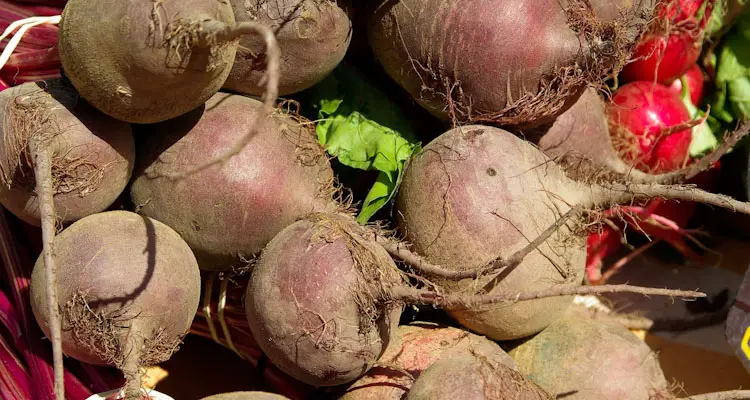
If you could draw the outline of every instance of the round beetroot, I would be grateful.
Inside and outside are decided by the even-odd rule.
[[[202,269],[224,270],[244,264],[242,260],[258,253],[282,229],[310,212],[326,210],[332,203],[333,172],[324,151],[317,141],[310,127],[295,117],[279,110],[264,123],[262,130],[256,133],[243,151],[226,162],[180,180],[170,180],[159,175],[197,165],[229,150],[253,125],[257,114],[261,112],[262,103],[247,96],[217,93],[205,105],[181,117],[156,124],[140,126],[137,130],[139,156],[130,195],[140,213],[164,222],[179,232],[195,252]]]
[[[552,163],[535,147],[520,138],[499,129],[475,125],[452,129],[431,142],[412,160],[403,180],[396,202],[399,227],[416,252],[424,256],[431,262],[457,272],[480,267],[502,256],[508,257],[525,246],[558,219],[559,215],[578,202],[578,195],[561,169]],[[568,285],[579,285],[582,279],[585,261],[585,238],[574,235],[565,225],[534,251],[527,255],[517,267],[499,271],[477,279],[435,280],[449,290],[458,293],[483,289],[490,293],[520,293]],[[465,327],[496,340],[508,340],[524,337],[538,332],[560,316],[572,301],[571,297],[562,296],[523,302],[476,307],[449,307],[447,312]]]
[[[279,369],[302,382],[315,386],[332,386],[351,382],[369,370],[387,347],[398,323],[403,304],[397,301],[383,301],[388,288],[403,281],[385,249],[362,239],[364,233],[353,217],[334,214],[314,214],[285,228],[268,243],[252,272],[245,296],[245,308],[251,332],[262,350]]]
[[[175,117],[196,108],[219,90],[230,72],[238,43],[225,41],[209,45],[199,45],[199,25],[204,21],[211,21],[218,26],[234,25],[235,21],[231,6],[228,2],[211,0],[168,0],[137,2],[126,2],[119,0],[69,0],[61,15],[59,38],[60,59],[66,75],[83,97],[99,110],[117,119],[137,123],[152,123]]]
[[[428,322],[414,322],[408,325],[403,325],[398,327],[393,338],[383,354],[378,360],[379,365],[371,369],[364,375],[349,386],[340,398],[342,400],[401,400],[421,373],[437,361],[443,359],[449,360],[457,356],[474,354],[494,365],[503,365],[513,369],[517,368],[514,361],[495,343],[485,338],[457,328],[444,326]]]
[[[377,58],[387,73],[407,91],[417,102],[439,118],[462,123],[492,123],[504,126],[534,126],[550,122],[574,103],[588,84],[601,81],[613,69],[617,71],[629,55],[653,10],[651,1],[619,0],[569,0],[505,1],[501,7],[489,2],[457,0],[445,1],[421,0],[378,0],[372,12],[369,31],[370,43]]]
[[[155,365],[168,359],[178,347],[189,328],[197,310],[200,293],[200,275],[196,260],[188,246],[175,231],[162,223],[127,211],[110,211],[85,217],[66,228],[55,239],[55,256],[58,272],[58,303],[61,314],[63,353],[85,363],[114,366],[122,370],[128,379],[130,392],[140,390],[140,367]],[[47,284],[43,256],[36,261],[31,277],[30,295],[32,310],[43,332],[49,336],[49,309],[45,292]]]
[[[130,125],[102,114],[80,98],[74,89],[59,79],[22,84],[0,92],[0,117],[3,121],[1,128],[3,144],[0,149],[0,203],[16,216],[27,223],[37,226],[41,224],[39,201],[35,188],[36,182],[31,163],[33,155],[28,145],[32,140],[41,140],[45,142],[44,151],[48,152],[52,164],[53,198],[57,222],[68,223],[108,208],[124,190],[131,176],[135,158],[134,143]]]
[[[467,354],[456,357],[441,359],[425,370],[416,380],[407,395],[405,400],[451,400],[455,399],[478,400],[510,399],[519,400],[553,400],[551,396],[534,383],[523,376],[519,372],[504,365],[493,365],[482,358],[471,354]]]
[[[518,364],[521,372],[527,376],[552,395],[566,394],[565,398],[573,400],[593,399],[610,400],[619,399],[648,400],[656,398],[671,398],[655,396],[668,394],[668,384],[657,358],[647,344],[617,322],[606,321],[570,313],[524,343],[508,352]]]
[[[349,15],[349,1],[293,0],[258,1],[230,0],[237,22],[254,21],[266,24],[274,30],[281,52],[279,95],[283,96],[301,91],[310,87],[322,80],[341,62],[349,46],[352,34],[352,25]],[[260,84],[263,77],[266,53],[263,40],[255,36],[245,36],[240,39],[240,47],[237,52],[232,69],[223,87],[230,90],[251,95],[262,95],[265,89],[265,84]]]

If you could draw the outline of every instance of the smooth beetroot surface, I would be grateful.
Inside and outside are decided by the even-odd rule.
[[[664,85],[647,82],[635,82],[625,85],[616,91],[606,109],[610,130],[616,149],[623,160],[646,172],[657,173],[670,171],[681,167],[686,161],[692,136],[692,129],[686,129],[666,135],[664,130],[686,122],[691,119],[687,109],[679,97]]]
[[[702,71],[696,62],[680,79],[675,79],[669,87],[673,92],[679,96],[682,96],[683,84],[682,80],[685,80],[690,98],[692,104],[697,107],[702,103],[705,92],[705,78]]]

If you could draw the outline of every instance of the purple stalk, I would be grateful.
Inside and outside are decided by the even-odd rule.
[[[31,388],[30,379],[25,367],[8,344],[3,336],[0,334],[0,398],[8,400],[21,400],[30,399]]]
[[[0,254],[6,274],[12,290],[14,300],[23,325],[25,345],[23,351],[34,385],[33,391],[38,399],[49,399],[54,398],[53,381],[53,372],[51,363],[42,356],[46,350],[41,342],[42,334],[38,327],[33,323],[34,319],[28,307],[29,301],[28,295],[29,281],[22,267],[24,263],[21,257],[29,255],[19,251],[18,246],[13,239],[13,235],[5,209],[0,206],[0,248],[3,254]]]

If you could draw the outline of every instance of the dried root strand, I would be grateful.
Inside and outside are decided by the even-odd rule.
[[[56,232],[56,214],[54,202],[54,192],[52,182],[52,163],[50,151],[43,137],[37,136],[29,139],[29,150],[32,155],[36,180],[36,184],[41,220],[43,247],[43,252],[46,280],[46,294],[49,311],[49,326],[53,352],[54,383],[56,399],[64,400],[65,396],[64,381],[64,370],[62,348],[61,320],[58,305],[58,289],[57,270],[54,252],[54,239]]]
[[[607,208],[616,205],[629,204],[639,200],[650,200],[656,198],[661,198],[669,200],[679,200],[696,202],[727,209],[731,211],[750,215],[750,203],[739,201],[729,196],[708,192],[697,188],[693,185],[634,184],[622,183],[612,183],[589,187],[591,196],[578,205],[586,209]]]
[[[471,278],[476,278],[506,267],[513,268],[519,265],[527,255],[540,246],[569,220],[581,213],[582,209],[578,207],[573,207],[531,242],[507,258],[499,257],[487,264],[477,268],[459,271],[449,270],[444,267],[430,263],[421,256],[411,251],[399,243],[382,236],[375,236],[374,240],[382,246],[394,257],[403,261],[414,269],[426,275],[456,280]]]
[[[464,295],[460,294],[441,294],[433,291],[402,287],[391,288],[391,295],[394,300],[400,300],[410,304],[421,304],[442,307],[454,307],[458,306],[475,307],[492,304],[535,300],[544,298],[564,296],[597,294],[604,293],[622,293],[626,292],[642,294],[686,298],[684,299],[706,297],[705,293],[697,291],[654,288],[625,285],[602,285],[600,286],[559,286],[543,290],[518,293]]]

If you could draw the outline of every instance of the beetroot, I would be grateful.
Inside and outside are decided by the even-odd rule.
[[[622,159],[640,170],[654,174],[672,171],[685,166],[689,156],[689,148],[692,138],[692,127],[679,128],[690,120],[690,114],[680,98],[663,85],[646,82],[634,82],[622,86],[613,94],[611,102],[607,104],[606,111],[615,150]]]
[[[264,250],[252,272],[245,297],[245,308],[251,331],[259,346],[277,367],[294,378],[314,386],[333,386],[353,381],[368,370],[381,355],[389,343],[398,322],[403,305],[397,301],[386,302],[383,294],[387,288],[403,281],[386,251],[372,243],[361,239],[364,235],[354,219],[346,215],[328,214],[315,214],[290,225],[273,238]]]
[[[0,150],[0,203],[22,220],[42,228],[43,255],[47,287],[47,302],[50,306],[49,313],[50,338],[52,342],[56,397],[61,398],[64,393],[63,366],[59,312],[56,307],[57,281],[53,251],[55,230],[58,222],[69,222],[105,209],[118,197],[127,183],[133,169],[134,149],[132,133],[128,125],[103,115],[81,100],[71,87],[57,79],[24,84],[17,87],[5,89],[0,94],[3,145]]]
[[[700,54],[706,26],[710,18],[714,4],[714,0],[666,0],[657,6],[657,18],[639,43],[632,57],[634,61],[626,65],[618,75],[623,82],[646,81],[662,83],[667,85],[690,69],[691,65],[695,64]]]
[[[231,70],[239,43],[236,39],[244,34],[257,33],[263,37],[266,46],[267,98],[275,99],[279,65],[279,52],[272,30],[263,24],[247,21],[237,24],[229,1],[201,0],[162,0],[133,3],[116,0],[69,0],[61,16],[59,35],[59,48],[61,63],[66,75],[84,98],[101,111],[120,120],[136,123],[153,123],[173,118],[193,110],[220,90]]]
[[[322,80],[340,63],[349,47],[352,35],[352,24],[350,20],[348,1],[292,0],[258,1],[231,0],[236,22],[253,21],[267,25],[274,30],[281,53],[279,95],[283,96],[301,91],[310,87]],[[223,87],[230,90],[251,95],[263,95],[265,85],[261,83],[263,76],[266,53],[262,39],[252,36],[241,37],[232,69]]]
[[[631,52],[653,10],[651,1],[571,0],[506,1],[501,8],[486,2],[410,0],[387,1],[380,0],[372,12],[369,33],[370,42],[376,56],[389,75],[397,82],[421,105],[440,118],[462,123],[490,123],[505,126],[534,126],[550,122],[574,103],[587,85],[600,82],[608,73],[617,72]]]
[[[385,351],[378,360],[379,365],[371,369],[364,375],[349,386],[340,398],[342,400],[401,400],[422,372],[439,360],[443,359],[450,360],[457,356],[472,354],[482,358],[493,365],[503,365],[515,370],[517,368],[514,361],[495,343],[485,338],[459,329],[426,322],[415,322],[408,325],[399,326]]]
[[[444,358],[438,361],[428,368],[417,378],[407,396],[405,400],[450,400],[454,399],[479,400],[488,400],[504,398],[522,400],[553,400],[551,396],[534,383],[523,376],[519,372],[502,365],[494,365],[475,355],[468,354],[450,358]]]
[[[200,277],[197,263],[188,246],[175,231],[160,222],[126,211],[111,211],[88,216],[72,224],[55,238],[55,257],[59,273],[59,291],[58,304],[62,318],[62,347],[65,354],[85,363],[114,366],[122,370],[128,379],[126,390],[127,399],[140,399],[140,367],[155,365],[168,359],[177,348],[190,326],[197,309],[200,293]],[[44,269],[45,260],[40,256],[32,272],[30,293],[32,309],[38,323],[47,336],[50,331],[49,306],[45,291],[47,279]]]
[[[135,157],[133,136],[129,125],[102,114],[80,99],[74,89],[58,79],[20,85],[0,92],[0,101],[3,105],[0,115],[3,119],[2,133],[4,146],[0,146],[0,203],[24,222],[37,226],[41,224],[39,200],[34,189],[33,155],[27,145],[35,140],[42,140],[52,162],[53,197],[57,220],[62,223],[68,223],[97,212],[103,211],[112,204],[125,188],[131,176]]]
[[[179,232],[195,252],[202,269],[224,270],[245,265],[242,259],[248,259],[261,251],[268,241],[283,228],[310,212],[326,210],[331,203],[333,172],[323,149],[317,142],[310,127],[298,118],[279,109],[252,138],[248,146],[224,165],[217,165],[181,180],[166,179],[162,175],[171,171],[202,163],[228,150],[253,127],[254,121],[262,112],[262,102],[245,96],[217,93],[203,106],[181,117],[160,123],[138,127],[139,145],[138,164],[131,189],[131,197],[139,212],[165,223]]]
[[[580,279],[569,279],[570,284],[554,285],[553,290],[525,291],[521,287],[494,294],[446,294],[430,285],[428,289],[413,287],[405,279],[406,274],[399,272],[388,252],[404,257],[404,252],[372,227],[358,225],[351,212],[313,213],[284,228],[265,247],[252,271],[245,295],[245,309],[251,332],[261,349],[277,367],[296,379],[313,386],[331,386],[351,382],[369,370],[382,354],[392,339],[399,316],[404,304],[428,304],[455,309],[477,310],[483,306],[502,303],[512,303],[511,308],[531,302],[592,291],[580,286]],[[596,292],[618,290],[672,296],[701,297],[702,293],[646,288],[600,287]],[[604,202],[615,202],[619,195],[603,187],[598,197],[607,198]],[[555,306],[551,311],[565,311],[565,302]],[[750,206],[742,205],[743,212],[750,213]],[[411,259],[412,265],[426,266]],[[650,190],[639,190],[637,197]],[[670,196],[681,197],[675,192],[670,192]],[[736,201],[726,206],[738,206]],[[721,204],[717,199],[710,204]]]
[[[584,230],[576,227],[575,219],[562,224],[537,246],[539,235],[575,206],[585,209],[599,208],[657,197],[698,201],[750,212],[748,205],[729,198],[679,186],[620,184],[591,185],[569,180],[563,171],[533,145],[504,130],[485,126],[471,125],[449,130],[425,146],[422,152],[415,156],[405,174],[396,202],[399,228],[416,252],[456,274],[435,274],[433,281],[450,293],[524,293],[553,288],[561,290],[581,283],[585,262]],[[560,296],[499,305],[445,306],[450,315],[467,328],[496,340],[508,340],[528,336],[542,330],[561,315],[572,301],[570,297]],[[526,254],[520,263],[502,264],[484,274],[460,274],[494,266],[498,259],[506,260],[533,241],[535,249]]]
[[[571,313],[509,352],[518,364],[520,371],[552,395],[557,396],[564,394],[566,399],[599,399],[603,400],[616,399],[650,400],[656,398],[670,398],[667,381],[656,357],[647,344],[617,322],[612,322]]]

